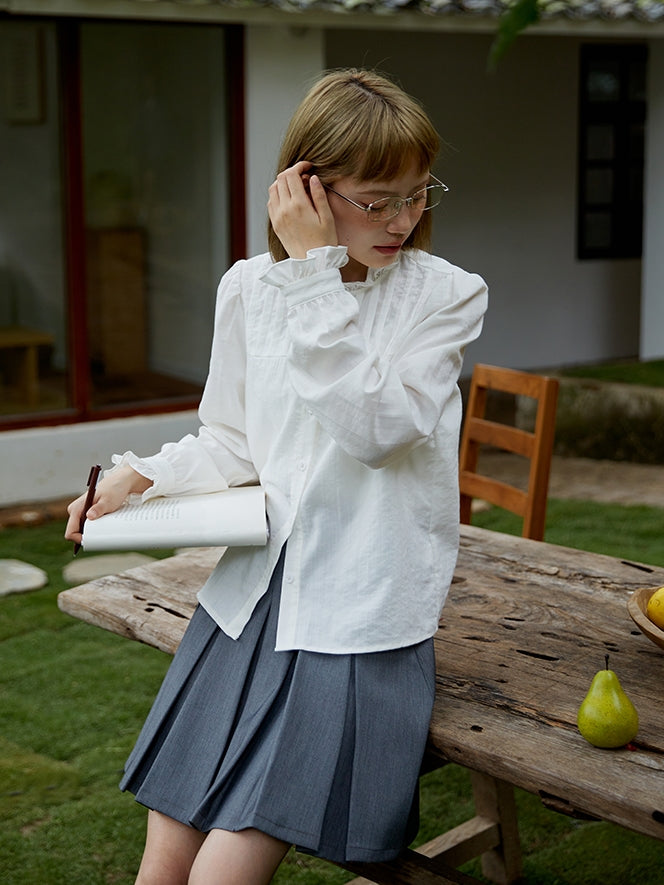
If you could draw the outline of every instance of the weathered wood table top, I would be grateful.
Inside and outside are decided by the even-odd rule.
[[[625,609],[630,592],[640,587],[664,585],[663,569],[463,526],[457,570],[436,638],[438,689],[430,733],[430,749],[443,757],[494,776],[539,795],[545,804],[563,812],[588,814],[664,840],[664,653],[639,632]],[[195,606],[195,595],[219,557],[220,549],[196,549],[116,576],[103,578],[60,593],[59,608],[77,618],[173,653]],[[605,653],[640,715],[640,730],[631,748],[604,751],[588,745],[576,729],[576,712],[596,671],[604,666]]]

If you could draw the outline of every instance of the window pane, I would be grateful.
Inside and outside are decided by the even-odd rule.
[[[81,28],[84,148],[87,244],[88,316],[94,406],[102,407],[143,401],[199,396],[206,377],[213,324],[215,285],[228,263],[224,62],[224,44],[222,28],[133,24],[88,23]]]
[[[608,160],[613,159],[615,150],[614,129],[612,125],[589,125],[587,129],[586,146],[586,156],[588,160]]]
[[[586,202],[596,204],[611,204],[613,197],[613,171],[610,169],[589,169],[586,173]]]
[[[66,296],[63,251],[62,195],[60,185],[60,113],[57,91],[57,60],[55,28],[45,24],[2,21],[0,25],[0,58],[3,62],[5,101],[0,110],[0,303],[0,418],[14,418],[63,408],[68,405],[68,350],[66,328]]]
[[[597,62],[590,65],[587,75],[586,87],[587,99],[593,102],[619,101],[620,95],[620,74],[618,62]]]
[[[584,217],[584,224],[585,246],[588,249],[605,249],[610,247],[612,243],[612,231],[611,214],[608,212],[587,212]]]

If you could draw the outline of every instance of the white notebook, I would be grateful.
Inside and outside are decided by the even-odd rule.
[[[144,548],[157,548],[209,546],[261,546],[267,544],[268,532],[264,492],[261,486],[232,487],[221,492],[205,494],[154,498],[142,503],[139,496],[133,496],[118,510],[94,520],[86,520],[83,531],[82,547],[87,551],[133,550]]]

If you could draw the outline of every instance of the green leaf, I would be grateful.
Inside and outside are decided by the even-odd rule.
[[[498,62],[505,54],[518,35],[530,25],[535,23],[540,19],[539,0],[517,0],[500,16],[497,33],[489,52],[488,66],[489,70],[495,70]]]

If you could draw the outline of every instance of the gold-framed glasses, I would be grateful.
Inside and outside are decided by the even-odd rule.
[[[435,208],[441,202],[443,194],[449,190],[447,186],[431,174],[430,178],[434,183],[430,184],[407,197],[397,196],[387,196],[374,201],[369,204],[361,204],[340,193],[328,185],[324,185],[325,188],[364,212],[370,222],[383,222],[397,216],[404,206],[410,210],[422,212]]]

